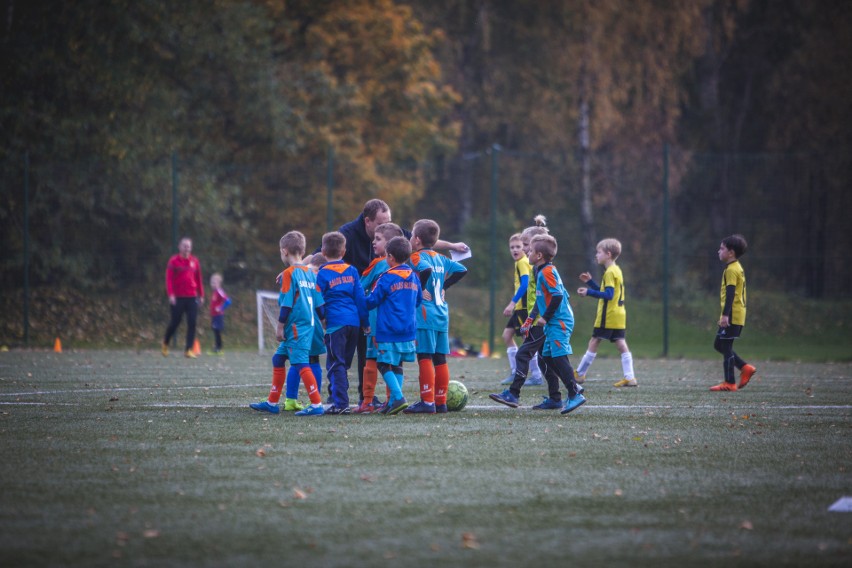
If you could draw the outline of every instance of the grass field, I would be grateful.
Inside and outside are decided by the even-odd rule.
[[[495,405],[486,394],[499,391],[505,360],[451,359],[452,376],[466,383],[473,397],[465,411],[435,416],[330,416],[306,418],[260,415],[246,405],[266,397],[270,375],[269,358],[245,352],[190,360],[149,351],[69,351],[61,354],[15,350],[0,354],[0,472],[0,566],[384,566],[849,566],[852,561],[852,514],[827,511],[842,496],[852,496],[852,364],[764,362],[748,388],[736,393],[710,393],[707,388],[718,381],[720,363],[685,360],[636,360],[640,388],[617,390],[609,385],[620,376],[616,357],[597,361],[586,384],[588,403],[571,415]],[[525,405],[537,403],[545,390],[531,386],[523,392]],[[406,379],[407,397],[416,397],[415,376]]]

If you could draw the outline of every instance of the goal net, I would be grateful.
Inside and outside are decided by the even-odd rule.
[[[261,355],[267,349],[273,349],[277,348],[278,342],[276,336],[276,331],[280,309],[278,303],[279,294],[276,292],[261,290],[256,291],[257,317],[258,348]]]

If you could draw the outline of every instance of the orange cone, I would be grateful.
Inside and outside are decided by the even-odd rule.
[[[54,352],[59,353],[63,352],[62,351],[62,346],[59,338],[58,336],[55,340],[54,347]]]
[[[480,358],[486,358],[490,357],[490,350],[489,346],[488,341],[483,341],[479,355]]]
[[[196,339],[193,346],[193,350],[192,350],[195,355],[201,355],[201,348],[200,343],[198,339]]]

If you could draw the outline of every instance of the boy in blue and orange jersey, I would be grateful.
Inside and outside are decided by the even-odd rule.
[[[402,393],[403,376],[403,363],[415,361],[415,339],[417,335],[416,312],[422,301],[423,296],[419,279],[415,272],[406,264],[411,253],[411,244],[403,237],[393,237],[386,246],[388,269],[379,276],[372,291],[366,298],[367,309],[376,309],[376,319],[375,340],[378,371],[382,376],[389,390],[389,398],[383,413],[392,415],[406,409],[408,405]]]
[[[281,238],[279,243],[281,259],[286,267],[281,277],[282,281],[279,297],[280,312],[276,335],[280,343],[272,359],[273,369],[272,386],[267,400],[248,405],[253,409],[276,414],[280,413],[279,402],[286,379],[286,363],[289,359],[291,366],[296,367],[308,393],[311,405],[295,414],[299,416],[322,415],[324,411],[316,379],[309,365],[309,353],[317,316],[322,317],[322,296],[317,292],[315,275],[302,262],[306,243],[304,235],[297,231],[290,231]]]
[[[314,328],[314,332],[309,353],[309,365],[316,379],[318,392],[322,393],[322,368],[318,358],[326,353],[324,339],[325,331],[320,321],[316,320]],[[304,407],[298,399],[299,387],[301,380],[297,370],[292,364],[287,373],[285,389],[285,411],[301,411]],[[320,252],[306,257],[303,261],[316,276],[321,265],[328,262]],[[332,394],[329,386],[329,399]],[[280,287],[280,274],[278,283]]]
[[[367,335],[367,345],[362,387],[363,399],[359,405],[352,412],[357,413],[372,413],[380,410],[381,405],[375,403],[375,390],[378,378],[377,355],[376,341],[375,337],[377,309],[370,309],[369,314],[370,331]],[[376,257],[362,273],[361,278],[361,283],[366,293],[369,293],[380,276],[389,269],[387,258],[386,247],[389,240],[395,237],[403,237],[405,232],[395,223],[383,223],[375,228],[373,243],[373,249]]]
[[[440,226],[434,220],[422,219],[414,224],[410,241],[413,252],[409,262],[419,277],[423,290],[423,302],[417,312],[417,355],[419,367],[420,401],[406,409],[404,413],[426,413],[447,412],[446,393],[449,383],[449,373],[446,357],[449,353],[449,310],[443,293],[467,274],[467,269],[461,264],[432,250],[440,235]]]
[[[548,370],[545,374],[551,400],[559,399],[559,379],[566,386],[568,396],[561,414],[568,414],[586,402],[581,390],[574,377],[574,371],[568,358],[572,352],[570,340],[574,324],[573,312],[568,301],[569,296],[552,261],[557,252],[557,243],[555,238],[549,235],[538,235],[532,238],[530,246],[530,261],[536,268],[536,310],[540,315],[535,325],[543,326],[545,337],[544,345],[542,349],[542,358]],[[490,395],[491,399],[511,407],[518,407],[518,399],[508,390],[499,395]],[[527,329],[532,323],[529,317],[522,328]]]
[[[348,371],[355,353],[361,331],[369,329],[369,320],[359,273],[355,268],[342,260],[346,247],[346,238],[341,232],[329,232],[324,235],[322,241],[322,253],[328,261],[321,266],[316,278],[317,288],[324,298],[326,327],[325,336],[325,344],[327,352],[326,368],[332,396],[332,405],[326,409],[326,414],[350,414],[348,391],[349,386]]]

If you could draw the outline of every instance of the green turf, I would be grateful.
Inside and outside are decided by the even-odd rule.
[[[243,352],[189,360],[152,351],[0,352],[0,566],[376,566],[391,565],[422,566],[848,566],[852,558],[852,513],[830,513],[827,507],[851,491],[852,363],[810,364],[760,361],[758,377],[740,393],[710,393],[707,388],[718,381],[720,362],[636,360],[640,388],[619,390],[609,386],[619,375],[616,358],[597,361],[586,383],[588,403],[571,415],[529,409],[545,392],[541,386],[524,389],[522,408],[514,410],[491,403],[486,394],[499,391],[505,360],[451,359],[452,376],[468,385],[472,399],[465,411],[437,416],[333,416],[304,418],[262,415],[246,407],[267,394],[270,375],[269,358]],[[416,397],[414,372],[406,381],[406,396]]]

